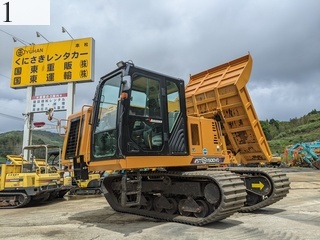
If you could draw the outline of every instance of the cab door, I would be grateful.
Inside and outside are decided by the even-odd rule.
[[[137,70],[132,76],[131,90],[129,92],[129,98],[126,106],[128,110],[124,121],[125,137],[126,139],[124,148],[127,155],[169,155],[178,154],[176,155],[186,154],[187,150],[186,128],[185,107],[182,106],[184,97],[180,95],[184,93],[184,86],[182,80],[172,79],[155,73]]]

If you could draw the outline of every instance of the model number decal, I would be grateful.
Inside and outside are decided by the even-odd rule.
[[[192,159],[191,164],[207,164],[218,163],[222,163],[224,160],[224,158],[222,157],[196,157]]]

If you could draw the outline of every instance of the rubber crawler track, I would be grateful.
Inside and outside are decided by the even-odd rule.
[[[272,168],[273,169],[267,168],[229,168],[225,169],[237,174],[258,174],[256,173],[263,175],[267,177],[272,185],[272,192],[268,198],[254,205],[249,206],[245,206],[241,208],[240,212],[250,212],[270,205],[284,198],[289,192],[290,186],[290,182],[288,177],[281,170]]]
[[[119,204],[112,188],[112,181],[120,179],[122,175],[109,176],[104,179],[102,189],[107,200],[112,208],[118,212],[129,213],[153,218],[163,220],[199,226],[218,221],[226,218],[237,212],[242,208],[246,198],[246,193],[244,184],[240,177],[232,172],[224,171],[206,171],[182,172],[155,172],[141,173],[142,177],[159,177],[166,176],[185,181],[200,181],[205,179],[207,181],[215,182],[220,189],[221,195],[222,196],[220,204],[213,212],[204,218],[188,217],[177,214],[173,215],[168,214],[168,213],[152,211],[133,207],[123,207]]]
[[[0,200],[0,209],[10,209],[24,207],[30,205],[30,204],[39,203],[39,199],[34,199],[34,196],[29,196],[25,193],[21,192],[12,192],[6,191],[8,192],[0,192],[0,199],[5,198],[4,202]],[[70,188],[66,187],[68,188],[63,188],[54,190],[47,192],[43,192],[42,195],[43,196],[47,193],[51,194],[46,198],[41,200],[44,201],[53,201],[58,198],[62,198],[69,190]],[[14,202],[13,206],[7,201],[12,201],[19,196],[20,196],[19,203],[18,201],[14,201]],[[22,199],[24,201],[20,201]]]
[[[24,193],[15,193],[5,192],[1,192],[0,195],[0,197],[12,198],[20,196],[21,197],[23,197],[23,201],[18,203],[19,204],[13,205],[8,205],[2,206],[0,203],[0,209],[8,209],[17,208],[25,206],[30,202],[31,198],[31,197]],[[16,201],[15,203],[17,203]]]

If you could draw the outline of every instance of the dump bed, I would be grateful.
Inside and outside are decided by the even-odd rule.
[[[238,162],[244,164],[269,162],[272,156],[271,152],[248,92],[246,86],[251,73],[252,63],[252,59],[250,55],[245,56],[232,61],[191,76],[185,90],[186,97],[187,113],[190,116],[202,116],[208,118],[216,118],[222,125],[222,129],[227,141],[227,148],[233,152]]]

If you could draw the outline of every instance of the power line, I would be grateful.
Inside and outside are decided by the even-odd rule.
[[[13,119],[15,120],[24,121],[25,119],[17,117],[2,113],[0,113],[0,117],[1,116]]]
[[[29,44],[27,45],[31,45],[33,44],[26,41],[24,41],[24,40],[13,35],[1,29],[0,30],[0,31],[12,37],[14,38],[12,39],[17,39],[18,40],[22,43],[26,45]]]
[[[10,79],[12,78],[8,78],[10,77],[4,75],[0,73],[0,75],[6,78]]]

